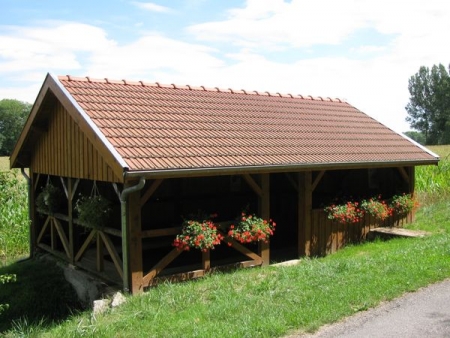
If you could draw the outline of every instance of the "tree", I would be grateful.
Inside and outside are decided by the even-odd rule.
[[[409,131],[402,133],[418,143],[422,145],[425,145],[426,143],[425,137],[423,133],[415,131]]]
[[[11,153],[20,134],[31,109],[32,105],[28,103],[19,101],[14,99],[4,99],[0,101],[0,156],[9,156]]]
[[[430,69],[424,66],[420,67],[419,72],[410,78],[408,87],[410,94],[410,101],[406,107],[408,115],[405,121],[409,122],[411,127],[423,133],[425,137],[426,144],[446,144],[450,142],[450,76],[445,67],[441,64],[434,66]]]

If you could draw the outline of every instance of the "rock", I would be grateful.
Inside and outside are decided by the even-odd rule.
[[[98,300],[94,300],[93,303],[93,314],[96,315],[101,314],[105,312],[109,309],[110,301],[107,299],[102,299]]]
[[[116,292],[112,298],[111,307],[114,307],[112,308],[119,306],[127,301],[124,295],[120,292]]]
[[[100,283],[85,273],[81,271],[77,270],[70,266],[64,268],[64,275],[66,280],[72,285],[76,292],[79,299],[85,306],[89,305],[90,306],[94,301],[100,297],[100,291],[101,287]]]

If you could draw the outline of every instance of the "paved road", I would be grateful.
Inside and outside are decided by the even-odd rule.
[[[293,335],[289,338],[360,338],[364,337],[377,338],[401,338],[405,337],[410,338],[450,338],[450,278],[445,281],[435,284],[419,290],[413,293],[409,293],[399,298],[381,305],[376,308],[361,312],[340,322],[322,327],[319,331],[312,335]]]

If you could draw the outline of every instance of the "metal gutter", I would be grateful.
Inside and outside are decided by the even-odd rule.
[[[146,170],[126,171],[126,177],[130,179],[134,178],[136,179],[142,177],[155,179],[162,178],[185,177],[190,177],[228,175],[251,173],[273,173],[299,171],[318,170],[331,170],[354,169],[374,168],[406,166],[429,165],[436,165],[439,161],[438,157],[434,160],[419,161],[371,162],[358,162],[336,163],[317,163],[297,165],[274,165],[252,166],[222,167],[198,168],[177,169],[179,168],[170,169]]]
[[[123,274],[123,288],[124,292],[129,292],[129,252],[128,233],[127,210],[127,198],[129,194],[140,190],[144,187],[145,183],[145,178],[141,176],[139,181],[136,185],[126,188],[120,193],[121,211],[121,221],[122,243],[122,252]]]

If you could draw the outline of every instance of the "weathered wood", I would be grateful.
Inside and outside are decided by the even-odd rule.
[[[182,253],[182,251],[177,249],[178,248],[174,248],[164,257],[155,265],[153,267],[150,271],[150,272],[145,275],[142,280],[142,286],[144,287],[148,286],[151,280],[156,276],[169,264],[177,257]]]
[[[143,207],[155,192],[161,184],[163,181],[163,179],[156,179],[158,180],[154,180],[152,183],[141,198],[140,200],[140,204],[142,208]]]
[[[378,227],[370,230],[370,233],[375,235],[379,234],[384,235],[388,235],[394,237],[402,237],[421,238],[430,235],[430,233],[425,231],[415,230],[393,227]]]

